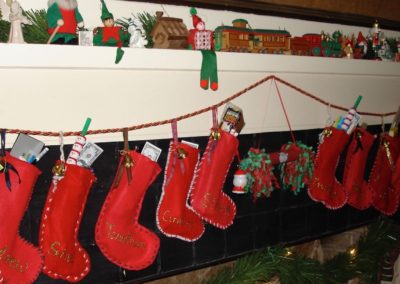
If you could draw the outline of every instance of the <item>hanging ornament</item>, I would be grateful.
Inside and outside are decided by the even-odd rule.
[[[238,194],[242,194],[246,193],[244,189],[247,183],[247,177],[246,172],[239,168],[240,169],[237,169],[234,175],[233,183],[234,187],[232,191],[233,193]]]
[[[295,143],[290,142],[287,144],[282,146],[280,154],[281,155],[285,154],[289,157],[293,156],[290,160],[288,157],[287,161],[280,162],[279,168],[281,173],[280,177],[283,189],[291,189],[295,194],[299,193],[301,189],[308,185],[312,177],[314,168],[314,153],[311,146],[309,147],[299,141]]]
[[[265,153],[265,149],[250,148],[248,152],[248,156],[241,161],[240,166],[242,170],[246,172],[247,182],[244,188],[245,192],[250,192],[253,196],[253,201],[262,196],[269,197],[276,188],[280,188],[278,181],[273,172],[274,168],[269,155]]]

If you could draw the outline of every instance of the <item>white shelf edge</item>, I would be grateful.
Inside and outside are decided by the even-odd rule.
[[[0,69],[64,69],[83,70],[88,69],[93,70],[141,70],[164,71],[174,70],[183,71],[199,71],[201,64],[201,53],[197,51],[185,50],[145,49],[136,49],[124,48],[125,56],[119,64],[114,63],[116,48],[108,47],[67,46],[55,45],[25,44],[4,44],[0,45]],[[366,60],[297,56],[241,53],[217,52],[218,72],[243,72],[304,74],[373,76],[400,77],[400,64],[395,62],[382,62]]]

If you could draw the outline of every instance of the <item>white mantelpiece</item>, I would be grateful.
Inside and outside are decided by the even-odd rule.
[[[375,112],[388,112],[396,110],[400,101],[400,64],[391,62],[380,62],[326,58],[255,54],[217,53],[220,87],[217,92],[203,90],[199,87],[201,52],[182,50],[135,49],[125,48],[125,56],[118,65],[114,64],[116,48],[94,47],[0,44],[0,80],[1,86],[0,127],[34,130],[57,131],[80,130],[87,116],[93,119],[90,129],[118,128],[171,118],[197,110],[219,102],[267,76],[273,74],[317,96],[338,105],[351,106],[358,95],[364,95],[359,110]],[[236,18],[246,18],[253,28],[286,29],[295,37],[304,33],[324,31],[330,33],[338,29],[347,34],[361,31],[366,35],[369,29],[363,28],[233,12],[198,9],[199,16],[206,22],[206,28],[213,29],[222,23],[228,25]],[[246,124],[243,133],[288,130],[274,87],[270,81],[233,101],[244,109]],[[286,87],[280,87],[294,129],[307,129],[324,127],[328,116],[327,107],[319,104]],[[130,17],[131,13],[164,11],[168,16],[182,18],[188,29],[193,27],[188,7],[151,4],[142,2],[106,0],[108,7],[116,18]],[[208,135],[212,120],[210,112],[178,123],[179,136]],[[99,1],[79,0],[79,8],[88,29],[100,25],[101,6]],[[130,132],[130,139],[153,139],[172,137],[169,125]],[[47,0],[18,0],[24,9],[46,9]],[[121,133],[91,136],[92,141],[114,141],[123,139]],[[365,122],[373,124],[381,123],[380,118],[364,117]],[[58,138],[39,137],[47,143],[58,144]],[[386,36],[399,37],[399,32],[384,31]],[[333,118],[342,113],[337,111],[332,111]],[[8,146],[13,142],[13,137],[8,137]],[[73,142],[72,137],[65,142]]]
[[[0,44],[0,70],[2,102],[0,106],[0,127],[35,130],[58,131],[80,130],[87,116],[93,119],[91,129],[118,128],[171,118],[197,110],[219,102],[267,76],[273,74],[317,96],[338,105],[351,106],[359,94],[365,96],[360,106],[360,111],[387,112],[396,110],[400,102],[400,63],[281,55],[267,55],[231,53],[217,53],[220,87],[216,92],[202,90],[199,86],[201,52],[182,50],[133,49],[126,48],[124,57],[120,64],[114,64],[115,48],[95,47]],[[243,132],[250,133],[288,130],[272,81],[267,82],[237,99],[233,102],[242,107],[245,114],[246,125]],[[279,85],[294,129],[307,129],[324,127],[328,115],[327,107],[315,102],[284,86]],[[198,136],[207,135],[211,126],[211,112],[180,122],[178,126],[180,136]],[[171,137],[169,125],[131,132],[130,139],[154,139]],[[90,137],[94,141],[121,141],[122,135],[117,133]],[[364,121],[371,124],[380,123],[380,118],[365,117]],[[58,143],[58,138],[40,137],[47,143]],[[342,113],[332,110],[333,118]],[[387,118],[386,122],[390,122],[392,118]]]

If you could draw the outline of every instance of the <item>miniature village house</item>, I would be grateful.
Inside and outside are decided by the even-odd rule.
[[[188,30],[182,19],[169,17],[163,17],[163,12],[156,12],[157,20],[156,18],[156,23],[151,33],[154,43],[154,48],[177,49],[187,49],[187,44]]]

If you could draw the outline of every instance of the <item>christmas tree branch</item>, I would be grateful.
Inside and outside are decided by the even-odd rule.
[[[378,278],[379,266],[386,252],[390,251],[396,244],[400,238],[400,228],[391,221],[383,218],[369,226],[368,232],[360,238],[356,245],[350,248],[346,251],[338,254],[328,261],[323,264],[315,260],[296,254],[289,249],[279,248],[269,248],[246,256],[239,259],[233,267],[224,270],[213,278],[209,279],[203,283],[208,284],[247,283],[255,283],[272,281],[277,276],[282,284],[304,284],[308,283],[329,284],[341,284],[355,278],[360,278],[363,283],[376,283]]]

